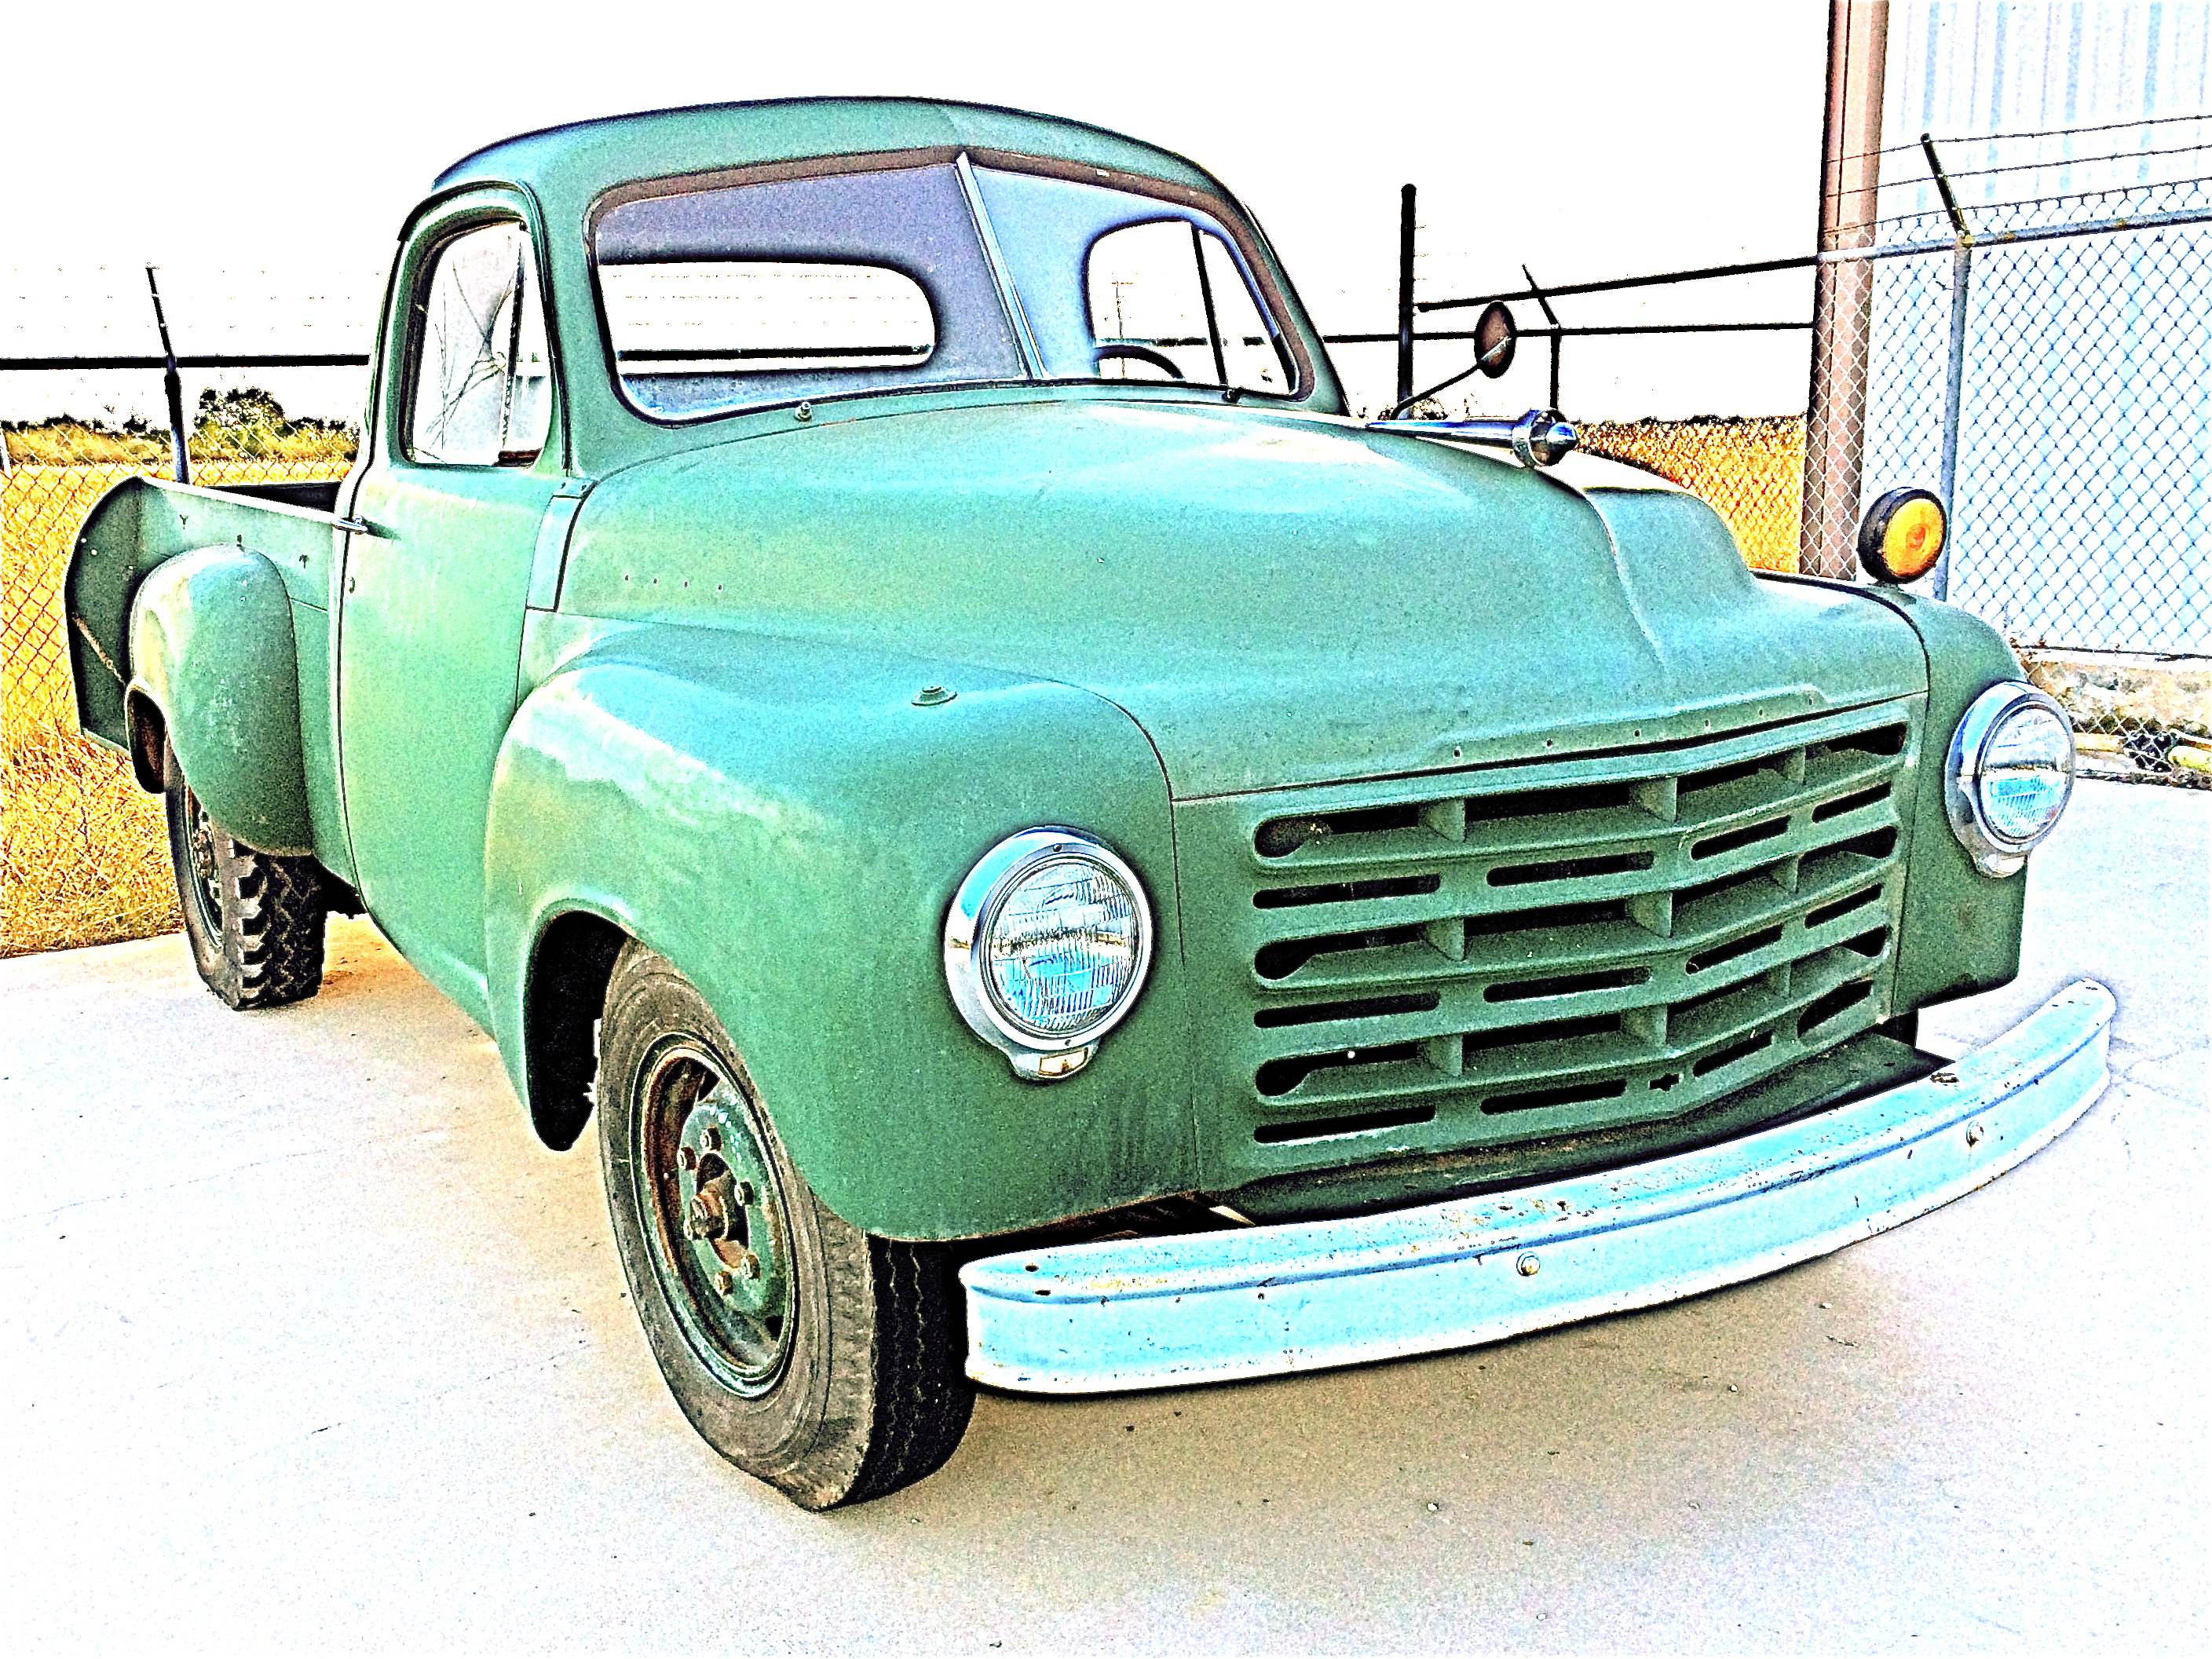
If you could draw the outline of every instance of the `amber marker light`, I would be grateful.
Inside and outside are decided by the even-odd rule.
[[[1878,580],[1898,585],[1916,580],[1933,568],[1942,554],[1947,532],[1947,514],[1941,501],[1929,490],[1902,487],[1882,495],[1868,511],[1857,535],[1861,564]]]

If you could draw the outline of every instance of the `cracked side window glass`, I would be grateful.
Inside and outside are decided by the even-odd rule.
[[[440,247],[416,303],[416,361],[407,451],[416,462],[450,465],[526,465],[535,461],[545,441],[551,408],[549,359],[534,258],[528,234],[520,224],[503,222],[463,233]]]

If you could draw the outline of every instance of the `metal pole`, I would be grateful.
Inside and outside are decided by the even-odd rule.
[[[1957,477],[1963,406],[1963,375],[1967,333],[1970,289],[1973,250],[1971,240],[1963,237],[1954,252],[1952,294],[1939,487],[1950,530],[1929,580],[1929,591],[1937,600],[1948,599],[1948,576],[1960,521],[1956,509]]]
[[[1806,447],[1800,520],[1799,568],[1808,574],[1847,579],[1856,574],[1851,538],[1859,510],[1874,301],[1873,270],[1864,264],[1827,264],[1824,255],[1871,247],[1875,239],[1888,21],[1888,0],[1831,0],[1812,343],[1808,374]]]
[[[1415,217],[1416,187],[1409,182],[1401,187],[1398,258],[1399,269],[1395,393],[1396,404],[1401,406],[1411,398],[1413,386]]]
[[[1963,409],[1963,379],[1968,327],[1973,239],[1929,135],[1923,133],[1920,141],[1946,211],[1952,222],[1955,237],[1952,265],[1952,286],[1940,468],[1939,492],[1952,527],[1929,580],[1929,592],[1939,600],[1948,597],[1948,574],[1959,521],[1956,507],[1957,473]]]
[[[173,477],[177,483],[188,483],[190,479],[180,379],[154,265],[149,264],[145,268],[164,359],[164,390],[172,439]]]
[[[1529,267],[1524,262],[1522,268],[1524,276],[1550,328],[1548,398],[1546,408],[1556,411],[1560,408],[1560,370],[1562,343],[1565,332],[1547,296],[1542,292]]]

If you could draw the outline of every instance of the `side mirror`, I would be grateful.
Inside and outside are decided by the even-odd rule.
[[[1486,377],[1494,379],[1503,376],[1512,365],[1517,347],[1518,330],[1510,311],[1504,303],[1493,301],[1480,313],[1473,334],[1478,370]]]

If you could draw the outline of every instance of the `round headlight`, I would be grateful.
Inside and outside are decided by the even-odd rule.
[[[1994,685],[1978,696],[1960,722],[1947,759],[1946,810],[1954,833],[1985,874],[2008,876],[2021,867],[2027,852],[2053,829],[2070,797],[2075,763],[2071,725],[2060,706],[2039,689],[2017,682]]]
[[[1142,886],[1132,868],[1103,843],[1078,831],[1045,827],[1012,836],[989,850],[964,878],[948,912],[943,940],[945,970],[953,1000],[971,1030],[1006,1054],[1018,1074],[1039,1081],[1070,1075],[1087,1063],[1097,1041],[1130,1010],[1149,969],[1153,926]]]

